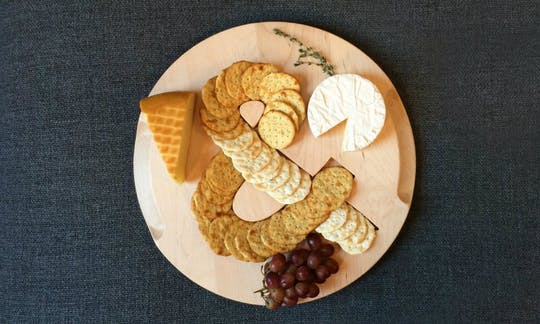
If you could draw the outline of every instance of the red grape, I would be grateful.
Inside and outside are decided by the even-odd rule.
[[[320,256],[318,252],[316,251],[311,251],[308,256],[306,263],[308,267],[312,269],[316,269],[322,261]]]
[[[271,288],[270,287],[269,292],[271,299],[279,303],[281,303],[282,302],[284,297],[285,297],[285,290],[281,288]]]
[[[298,295],[296,291],[295,286],[293,286],[291,287],[286,289],[285,291],[285,295],[290,298],[298,297]]]
[[[281,305],[281,303],[279,303],[270,298],[266,298],[265,301],[265,305],[267,309],[271,309],[273,310],[278,309]]]
[[[297,268],[294,264],[290,263],[288,263],[287,268],[285,271],[285,273],[290,273],[294,276],[295,276],[297,269]]]
[[[331,244],[322,244],[320,248],[319,247],[319,252],[322,257],[329,257],[334,254],[335,249],[333,245]]]
[[[306,240],[308,243],[310,249],[313,250],[317,250],[321,246],[322,242],[321,236],[319,234],[315,233],[311,233],[307,235]]]
[[[319,288],[315,283],[311,283],[309,286],[308,290],[307,297],[311,298],[316,297],[319,293]]]
[[[297,304],[298,300],[298,296],[292,297],[285,296],[283,300],[283,303],[288,306],[293,306]]]
[[[296,251],[295,249],[291,255],[291,259],[292,263],[296,265],[296,266],[300,266],[304,264],[305,264],[309,251],[305,249],[297,249]]]
[[[330,270],[327,265],[323,264],[320,264],[315,271],[315,275],[318,277],[326,279],[327,278],[331,276]]]
[[[334,274],[338,272],[339,268],[339,266],[337,262],[334,259],[330,258],[326,260],[325,259],[324,263],[327,267],[330,272],[330,274]]]
[[[312,272],[311,271],[307,266],[302,266],[298,268],[296,274],[296,279],[299,281],[312,281],[314,277]]]
[[[267,288],[276,288],[280,286],[280,277],[277,273],[273,272],[269,272],[265,277],[265,284]]]
[[[279,253],[275,255],[274,255],[269,262],[270,263],[269,270],[273,272],[278,273],[284,270],[285,270],[286,264],[286,259],[284,255],[280,253]]]
[[[293,274],[289,273],[285,273],[280,276],[280,286],[285,289],[293,286],[295,282],[295,277]]]
[[[295,288],[298,297],[305,298],[309,292],[310,286],[310,284],[303,282],[296,283]]]

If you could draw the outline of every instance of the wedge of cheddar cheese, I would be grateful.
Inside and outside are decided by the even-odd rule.
[[[194,106],[195,106],[195,92],[168,92],[144,98],[140,102],[141,112],[145,114],[148,125],[163,160],[169,173],[173,179],[180,183],[184,182],[185,178],[185,171],[187,156],[191,133]]]

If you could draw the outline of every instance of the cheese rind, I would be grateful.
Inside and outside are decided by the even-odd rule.
[[[141,112],[144,114],[149,128],[153,135],[153,139],[157,146],[161,156],[171,177],[179,183],[183,183],[185,179],[185,171],[192,126],[193,112],[195,104],[195,92],[168,92],[141,99],[140,104]]]
[[[342,146],[342,151],[352,151],[359,150],[367,146],[377,137],[384,125],[386,114],[386,109],[383,97],[376,86],[369,80],[355,74],[337,74],[322,81],[313,92],[308,105],[308,120],[310,128],[314,136],[318,137],[345,120],[347,120]]]

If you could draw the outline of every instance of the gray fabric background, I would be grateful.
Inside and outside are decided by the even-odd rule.
[[[77,1],[0,1],[0,54],[0,322],[183,322],[187,323],[226,322],[399,322],[539,322],[540,296],[539,194],[540,40],[538,1],[339,1],[335,3],[319,1],[234,2],[230,1],[97,2]],[[351,42],[375,60],[393,81],[407,108],[417,145],[417,179],[413,205],[406,224],[390,251],[365,276],[341,291],[319,301],[275,312],[227,300],[196,286],[171,266],[154,246],[139,209],[132,177],[132,159],[139,98],[145,97],[164,70],[187,49],[215,33],[236,25],[265,20],[295,21],[325,29]]]

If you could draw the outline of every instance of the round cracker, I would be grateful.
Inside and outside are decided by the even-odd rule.
[[[241,120],[232,130],[224,132],[217,132],[211,129],[204,125],[203,124],[203,128],[207,134],[211,137],[213,141],[226,140],[234,139],[235,138],[239,136],[245,131],[246,127],[245,123]]]
[[[291,195],[295,191],[299,188],[302,176],[302,174],[299,168],[296,164],[284,159],[288,163],[290,167],[290,174],[288,180],[282,185],[272,190],[270,194],[277,196],[287,197]]]
[[[289,89],[285,89],[272,94],[269,99],[269,102],[277,101],[281,101],[286,103],[290,105],[295,111],[299,118],[299,124],[300,126],[306,117],[306,106],[302,96],[299,91]]]
[[[212,189],[212,188],[207,181],[203,178],[199,183],[199,185],[198,190],[202,193],[204,197],[209,203],[213,204],[222,205],[230,203],[233,199],[235,195],[225,195],[217,193],[216,191]]]
[[[291,164],[287,160],[283,160],[285,161],[281,165],[279,173],[274,177],[264,182],[260,183],[254,183],[254,187],[259,190],[269,192],[281,186],[288,181],[291,171]]]
[[[235,107],[228,107],[223,105],[217,100],[215,90],[216,92],[216,83],[217,77],[212,77],[214,78],[209,79],[203,87],[201,91],[201,95],[203,103],[211,114],[219,118],[225,118],[238,111]]]
[[[289,117],[290,117],[293,122],[297,131],[299,128],[299,117],[293,107],[287,103],[283,101],[271,101],[265,107],[263,115],[268,112],[271,111],[275,110],[276,111],[280,111],[284,113]]]
[[[233,223],[229,226],[229,229],[224,238],[224,243],[230,254],[239,260],[243,261],[247,261],[242,253],[236,248],[235,239],[236,233],[236,229],[240,221],[240,219],[236,218]]]
[[[311,190],[311,179],[308,173],[302,170],[301,171],[301,180],[299,185],[297,189],[291,194],[287,196],[280,196],[269,194],[275,199],[279,202],[285,204],[292,204],[297,202],[302,201],[308,196]],[[326,211],[326,209],[323,210]]]
[[[332,211],[329,215],[325,222],[324,222],[317,227],[316,230],[319,233],[325,233],[334,231],[343,226],[347,220],[348,215],[349,211],[345,203],[338,208]]]
[[[351,208],[351,212],[357,213],[358,217],[358,226],[356,230],[352,235],[345,239],[337,242],[340,246],[345,245],[349,247],[354,248],[358,246],[363,242],[366,237],[368,230],[368,222],[364,216],[359,212],[353,208]]]
[[[278,149],[283,149],[291,144],[296,134],[296,126],[289,116],[280,111],[271,110],[262,116],[258,123],[258,129],[261,139],[271,147]]]
[[[222,215],[230,212],[232,208],[232,200],[225,204],[215,204],[211,203],[205,199],[204,195],[203,195],[198,188],[194,193],[192,199],[192,209],[195,215],[199,217],[204,217],[210,219],[214,219]]]
[[[296,246],[296,244],[292,245],[293,244],[281,244],[275,241],[271,238],[271,235],[269,229],[270,222],[272,219],[276,214],[275,213],[272,217],[267,219],[268,220],[263,221],[260,232],[261,234],[261,240],[265,246],[274,251],[281,252],[285,252],[290,250]]]
[[[230,108],[237,109],[238,107],[243,101],[235,98],[229,95],[225,82],[226,75],[227,71],[223,70],[217,77],[215,82],[215,92],[217,100],[224,106]]]
[[[279,252],[271,249],[262,242],[261,237],[261,232],[262,226],[264,222],[268,222],[268,219],[266,220],[253,223],[251,227],[248,231],[247,238],[249,244],[252,250],[259,255],[265,258],[267,258]]]
[[[231,215],[223,215],[213,220],[210,225],[208,231],[208,243],[210,247],[217,255],[227,256],[231,254],[227,249],[224,243],[224,239],[229,227],[234,221],[235,216]]]
[[[272,150],[272,156],[270,162],[265,166],[256,172],[250,173],[243,173],[244,178],[249,182],[253,184],[263,184],[277,176],[281,171],[281,169],[285,161],[276,150]],[[259,190],[265,190],[264,188]]]
[[[376,237],[376,232],[375,228],[372,223],[367,220],[366,221],[368,229],[367,230],[367,234],[365,238],[359,245],[353,246],[344,245],[343,244],[342,249],[349,254],[360,254],[364,252],[371,247]]]
[[[259,85],[259,96],[263,102],[268,103],[270,98],[273,94],[282,90],[289,89],[297,91],[300,91],[300,85],[297,79],[293,76],[287,73],[283,72],[275,72],[267,75],[262,79]]]
[[[263,168],[272,161],[273,153],[274,150],[270,148],[264,143],[262,143],[262,148],[260,153],[252,160],[233,160],[233,164],[235,168],[239,171],[243,173],[252,173],[257,172]]]
[[[312,184],[312,192],[319,200],[327,204],[331,210],[338,208],[349,196],[352,190],[353,180],[352,174],[349,171],[342,167],[328,167],[321,170],[314,178]]]
[[[288,214],[285,214],[281,211],[274,214],[271,218],[268,226],[268,230],[270,234],[270,238],[275,242],[285,247],[293,247],[305,238],[305,235],[291,233],[284,230],[284,222],[288,220],[289,216]]]
[[[224,152],[229,157],[234,160],[244,160],[249,161],[255,159],[260,153],[262,149],[262,142],[256,133],[254,131],[253,136],[253,140],[251,144],[243,150],[235,152],[228,151]]]
[[[235,242],[235,246],[237,249],[243,256],[246,261],[253,262],[260,262],[264,261],[264,257],[259,255],[252,250],[247,239],[248,232],[251,227],[250,223],[244,221],[240,221],[238,226],[236,229]]]
[[[262,63],[258,63],[251,66],[245,70],[242,76],[241,84],[245,94],[252,100],[260,100],[259,91],[259,84],[264,77],[271,73],[277,72],[278,68],[272,64]]]
[[[242,74],[254,63],[246,61],[239,61],[234,63],[226,69],[225,82],[226,88],[230,96],[242,102],[248,101],[249,99],[245,94],[242,85]]]
[[[244,125],[243,130],[241,134],[235,138],[222,140],[214,139],[214,143],[220,147],[223,151],[228,152],[238,152],[243,150],[252,144],[255,136],[255,131],[253,130],[242,121]]]
[[[330,232],[322,233],[323,237],[331,241],[336,242],[346,239],[354,233],[358,227],[359,220],[357,214],[351,211],[352,208],[347,204],[346,205],[348,214],[347,215],[347,220],[342,226],[335,230]]]
[[[203,125],[217,133],[221,133],[230,131],[236,127],[241,120],[241,116],[239,111],[230,115],[225,118],[220,118],[211,114],[203,104],[199,110],[201,121]]]
[[[223,152],[219,152],[212,160],[206,171],[206,178],[211,186],[218,193],[226,195],[234,194],[242,184],[244,180],[240,172],[235,169],[230,158],[224,155]]]
[[[284,217],[284,230],[290,233],[297,234],[306,235],[314,230],[320,223],[324,221],[324,217],[317,219],[307,217],[307,215],[297,213],[294,209],[290,209],[286,207],[282,212],[285,216]]]

